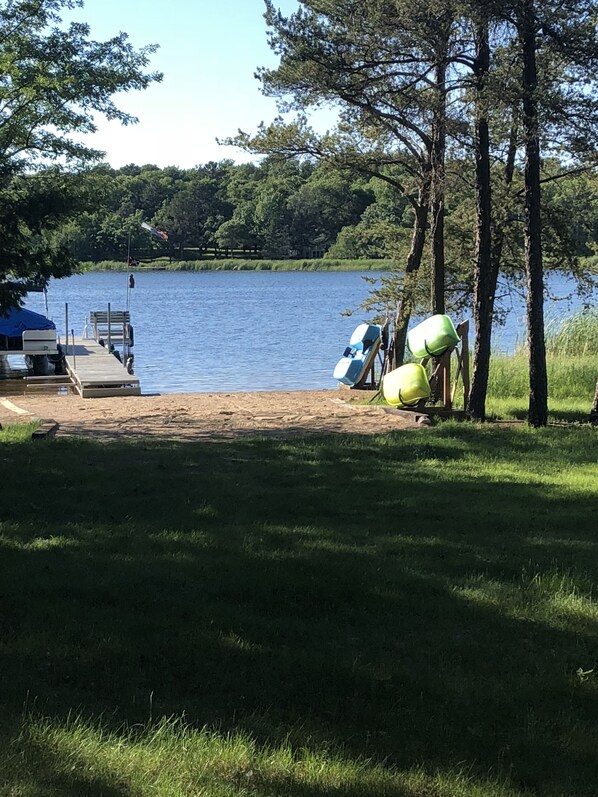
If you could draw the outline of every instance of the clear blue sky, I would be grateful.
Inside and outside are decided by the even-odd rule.
[[[263,0],[114,0],[86,0],[83,8],[69,13],[63,18],[87,22],[91,26],[90,37],[103,41],[123,30],[136,47],[154,43],[161,46],[152,59],[152,68],[164,73],[163,81],[143,91],[116,95],[117,105],[140,119],[138,125],[124,127],[117,123],[98,119],[98,133],[88,139],[90,145],[106,151],[106,161],[116,168],[130,163],[189,168],[209,161],[230,158],[239,162],[253,159],[238,150],[217,145],[214,139],[234,135],[239,128],[253,133],[260,121],[270,122],[277,114],[274,100],[262,96],[254,73],[257,66],[275,66],[276,60],[267,43]],[[280,0],[275,4],[286,14],[298,8],[297,0]]]

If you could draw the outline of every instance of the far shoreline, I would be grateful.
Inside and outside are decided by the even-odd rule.
[[[397,269],[398,262],[388,259],[309,259],[281,259],[218,258],[183,260],[171,260],[166,257],[144,262],[143,259],[130,266],[126,261],[107,260],[95,262],[85,261],[80,263],[80,273],[109,271],[136,272],[161,271],[175,272],[179,271],[190,272],[221,271],[276,271],[299,272],[329,271],[348,272],[364,271],[383,272]]]
[[[86,261],[80,262],[78,271],[74,272],[79,274],[116,271],[133,273],[162,272],[200,272],[223,271],[245,272],[250,271],[297,272],[365,272],[382,273],[390,271],[401,272],[401,264],[405,258],[391,259],[342,259],[338,258],[304,259],[266,259],[228,258],[214,259],[172,260],[166,257],[144,262],[143,259],[132,265],[120,260]],[[598,276],[598,265],[595,258],[591,257],[580,263],[580,269],[593,278]],[[574,276],[570,269],[544,267],[545,274],[559,274],[565,276]]]

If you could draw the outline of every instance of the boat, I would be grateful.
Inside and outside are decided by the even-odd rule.
[[[431,389],[425,369],[420,363],[407,363],[391,371],[384,376],[382,382],[382,394],[387,403],[396,407],[414,407],[421,401],[430,397]]]
[[[381,344],[382,326],[363,323],[356,328],[350,338],[349,343],[333,372],[333,377],[343,384],[353,387],[358,386],[366,377],[373,364]]]
[[[62,351],[57,338],[56,326],[51,320],[40,314],[24,308],[13,308],[0,318],[0,356],[5,363],[9,355],[15,355],[24,357],[27,368],[36,376],[45,376],[51,373],[61,373],[63,361]]]
[[[412,355],[417,358],[432,357],[439,357],[459,342],[459,336],[450,318],[446,315],[436,314],[422,322],[407,333],[407,346]]]

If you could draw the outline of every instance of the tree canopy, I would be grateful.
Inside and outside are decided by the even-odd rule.
[[[62,173],[99,158],[103,154],[82,143],[78,137],[96,130],[96,114],[128,124],[136,122],[136,118],[118,108],[114,98],[117,93],[146,88],[151,82],[162,79],[160,73],[148,71],[150,57],[157,47],[151,45],[135,49],[124,32],[104,42],[91,39],[88,25],[80,23],[62,25],[61,13],[83,3],[73,0],[4,0],[0,5],[0,191],[4,213],[0,274],[0,311],[19,303],[31,282],[43,286],[51,276],[63,275],[76,265],[69,248],[50,241],[47,233],[68,216],[76,190]],[[21,175],[39,172],[40,180],[23,180]],[[79,191],[77,201],[81,204],[83,197]]]

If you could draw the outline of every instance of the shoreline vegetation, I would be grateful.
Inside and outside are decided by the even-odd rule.
[[[357,259],[353,260],[335,259],[290,259],[286,260],[266,259],[251,259],[235,258],[184,260],[171,260],[167,258],[159,258],[149,261],[140,261],[138,265],[131,267],[126,262],[106,260],[97,262],[85,262],[80,264],[82,273],[90,271],[142,271],[146,270],[189,271],[350,271],[386,271],[394,267],[394,261],[387,259]]]
[[[547,323],[545,340],[547,372],[549,389],[549,418],[553,421],[586,421],[595,390],[598,371],[598,309],[584,312],[578,312]],[[528,351],[524,344],[511,355],[494,354],[491,359],[488,389],[488,404],[491,415],[496,418],[525,418],[527,410],[526,402],[529,390]]]
[[[213,258],[178,260],[163,257],[149,260],[141,260],[134,266],[128,265],[126,261],[107,260],[97,261],[84,261],[80,263],[80,273],[100,271],[251,271],[362,271],[382,272],[397,268],[397,261],[392,259],[350,259],[332,258],[304,259],[232,258]],[[581,267],[591,275],[598,275],[598,255],[580,260]],[[554,271],[558,269],[545,269]]]

